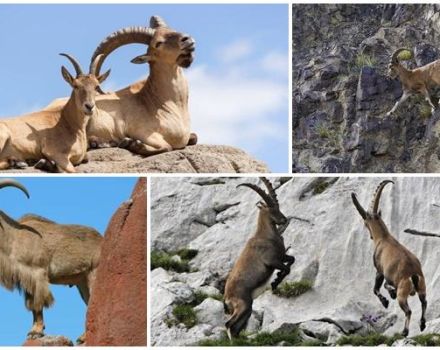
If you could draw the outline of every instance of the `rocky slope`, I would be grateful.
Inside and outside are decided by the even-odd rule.
[[[145,158],[134,154],[126,150],[118,148],[111,148],[92,150],[88,151],[89,163],[79,165],[76,169],[78,172],[89,173],[260,173],[269,172],[267,166],[262,162],[254,159],[242,150],[228,146],[203,145],[187,146],[184,150],[179,150]],[[11,173],[26,173],[43,172],[32,167],[22,169],[13,169],[0,172]]]
[[[345,333],[366,334],[375,331],[390,336],[403,329],[404,315],[395,301],[391,301],[389,309],[384,309],[373,292],[375,269],[372,261],[373,245],[360,217],[352,205],[350,193],[355,191],[363,206],[368,206],[375,188],[383,178],[354,178],[324,179],[298,178],[289,180],[282,178],[283,184],[277,192],[282,210],[287,216],[295,216],[284,234],[286,246],[292,245],[288,253],[297,257],[287,281],[309,280],[313,282],[313,288],[298,297],[284,298],[275,295],[268,289],[254,301],[254,311],[247,328],[249,332],[273,331],[299,328],[304,339],[320,339],[332,344]],[[175,321],[175,305],[192,303],[200,292],[214,296],[222,292],[225,279],[239,253],[256,226],[258,196],[249,189],[235,187],[244,179],[226,178],[153,178],[151,196],[151,231],[153,251],[177,251],[183,248],[195,249],[199,252],[190,262],[191,272],[180,273],[156,267],[151,273],[151,338],[152,345],[191,345],[207,338],[215,339],[223,336],[225,318],[222,302],[209,297],[193,309],[197,317],[197,323],[189,328]],[[426,333],[440,333],[440,297],[437,292],[440,288],[440,239],[415,236],[402,232],[408,228],[439,233],[440,180],[432,178],[398,178],[395,185],[385,188],[381,199],[382,216],[395,237],[418,256],[422,264],[427,284],[428,305]],[[409,336],[419,335],[420,303],[417,297],[411,297],[409,303],[413,313]],[[376,323],[365,321],[365,317],[377,318]],[[315,320],[325,318],[336,324]],[[173,256],[175,262],[181,259],[177,256]],[[251,182],[258,183],[254,177]]]
[[[298,172],[436,172],[440,170],[439,124],[440,111],[431,116],[428,105],[421,96],[412,96],[391,116],[385,116],[402,93],[401,84],[396,80],[391,80],[387,74],[391,53],[402,46],[413,50],[414,60],[403,62],[408,67],[422,66],[439,58],[440,36],[440,5],[387,4],[364,5],[342,4],[293,5],[293,164],[293,171]]]
[[[86,338],[85,344],[89,346],[146,346],[147,315],[146,310],[146,231],[147,223],[146,178],[141,178],[137,184],[130,199],[122,204],[113,216],[106,231],[96,281],[96,285],[92,293],[87,313]]]

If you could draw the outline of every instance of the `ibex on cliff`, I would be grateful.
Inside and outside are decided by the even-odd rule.
[[[398,56],[402,51],[409,51],[408,49],[400,48],[393,53],[389,65],[389,76],[394,79],[398,78],[402,85],[403,93],[400,99],[396,102],[394,106],[386,115],[390,115],[395,112],[399,105],[405,101],[409,97],[414,94],[423,94],[431,107],[432,114],[438,106],[438,101],[431,96],[429,92],[430,88],[440,85],[440,59],[420,67],[411,70],[404,67],[399,61]]]
[[[252,312],[253,301],[265,286],[275,270],[280,270],[276,278],[271,285],[273,291],[290,272],[290,266],[294,263],[295,258],[286,254],[286,250],[282,235],[290,221],[280,210],[277,197],[271,183],[265,178],[261,178],[267,189],[268,193],[256,185],[249,183],[244,183],[237,186],[246,186],[258,193],[264,201],[260,201],[257,205],[259,212],[256,232],[248,241],[228,276],[225,287],[224,300],[225,311],[232,315],[225,324],[230,338],[236,337],[245,326]]]
[[[18,289],[24,293],[26,308],[33,313],[33,326],[28,334],[29,338],[43,337],[45,327],[43,317],[43,308],[51,306],[54,300],[49,288],[49,283],[73,286],[76,285],[83,300],[87,304],[91,293],[100,255],[100,249],[102,238],[98,232],[92,228],[78,225],[62,225],[38,216],[29,214],[16,221],[0,210],[0,284],[9,290]],[[0,188],[11,186],[21,189],[29,198],[28,190],[16,180],[4,179],[0,181]],[[84,334],[77,340],[81,343],[84,339]]]
[[[365,211],[358,201],[355,193],[352,193],[352,200],[357,210],[363,219],[366,226],[370,232],[370,236],[374,243],[375,249],[373,258],[375,267],[377,271],[374,288],[374,292],[386,309],[390,302],[380,293],[380,289],[385,279],[385,287],[388,291],[391,298],[398,300],[399,305],[404,312],[406,317],[405,325],[401,335],[407,336],[409,331],[409,327],[411,315],[411,311],[407,302],[408,296],[418,294],[422,307],[422,314],[420,322],[420,328],[422,332],[426,325],[425,314],[427,306],[425,281],[420,262],[417,257],[401,244],[391,235],[381,217],[381,211],[378,211],[380,197],[384,187],[389,183],[394,183],[390,180],[384,180],[378,187],[373,198],[369,211]]]

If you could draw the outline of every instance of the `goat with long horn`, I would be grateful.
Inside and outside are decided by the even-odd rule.
[[[286,254],[286,249],[281,235],[287,227],[290,220],[280,211],[278,199],[270,181],[265,178],[261,178],[268,191],[267,193],[257,185],[249,183],[242,183],[236,187],[245,186],[258,193],[262,199],[257,205],[259,212],[256,232],[248,241],[228,276],[225,287],[224,300],[225,311],[231,315],[226,324],[229,338],[236,337],[245,326],[252,312],[253,301],[261,290],[270,279],[275,270],[280,270],[276,278],[271,285],[273,291],[290,272],[290,266],[294,263],[295,258]]]
[[[423,274],[421,265],[417,257],[395,239],[388,230],[381,216],[381,212],[379,209],[379,203],[382,192],[385,186],[389,183],[394,183],[390,180],[385,180],[380,183],[374,195],[370,208],[367,212],[359,202],[355,193],[350,194],[354,205],[364,221],[365,225],[369,231],[370,237],[373,241],[375,248],[373,257],[376,270],[376,275],[374,289],[374,294],[377,296],[384,307],[388,308],[389,302],[387,298],[381,294],[380,289],[385,280],[384,288],[388,290],[390,297],[397,300],[406,317],[405,325],[401,335],[408,336],[411,313],[407,300],[410,295],[418,294],[422,308],[422,313],[420,323],[420,330],[423,331],[426,326],[425,314],[427,308],[425,279]]]

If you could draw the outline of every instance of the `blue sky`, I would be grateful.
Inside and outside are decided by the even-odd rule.
[[[199,136],[200,143],[227,144],[241,148],[267,163],[273,172],[288,172],[288,103],[288,5],[156,5],[147,4],[143,5],[0,5],[0,45],[2,52],[0,63],[0,116],[12,116],[40,109],[55,98],[70,95],[70,88],[61,77],[60,68],[62,64],[73,70],[65,58],[57,55],[61,52],[67,52],[76,57],[86,69],[91,55],[98,43],[111,32],[125,26],[147,24],[151,15],[160,15],[175,29],[190,34],[197,41],[195,62],[186,72],[190,85],[190,105],[193,129]],[[129,62],[132,58],[146,51],[140,44],[118,49],[106,62],[105,66],[113,70],[104,88],[114,90],[148,75],[148,68],[143,65],[134,65]]]
[[[123,201],[129,199],[137,179],[132,177],[106,178],[90,177],[70,178],[19,177],[18,180],[25,185],[30,193],[30,199],[27,199],[21,191],[11,187],[0,189],[0,209],[13,218],[17,219],[24,214],[29,213],[41,215],[60,223],[85,225],[93,227],[103,234],[112,215]],[[86,308],[76,288],[70,288],[66,286],[57,286],[51,285],[51,290],[55,298],[55,304],[44,312],[46,327],[46,334],[55,335],[65,335],[74,341],[84,330]],[[0,298],[3,319],[0,329],[0,345],[20,345],[24,342],[32,324],[32,314],[24,308],[24,298],[17,291],[11,292],[0,286]]]

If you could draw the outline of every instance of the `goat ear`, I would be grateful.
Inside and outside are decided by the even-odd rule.
[[[381,210],[378,211],[378,216],[381,217]]]
[[[107,79],[111,71],[111,69],[110,69],[103,74],[98,77],[97,76],[97,80],[100,82],[98,83],[101,83]]]
[[[135,57],[131,61],[131,63],[138,64],[142,64],[147,63],[151,61],[151,56],[147,54],[146,54]]]
[[[62,66],[61,71],[63,77],[66,82],[73,87],[73,82],[74,78],[73,77],[64,66]]]

